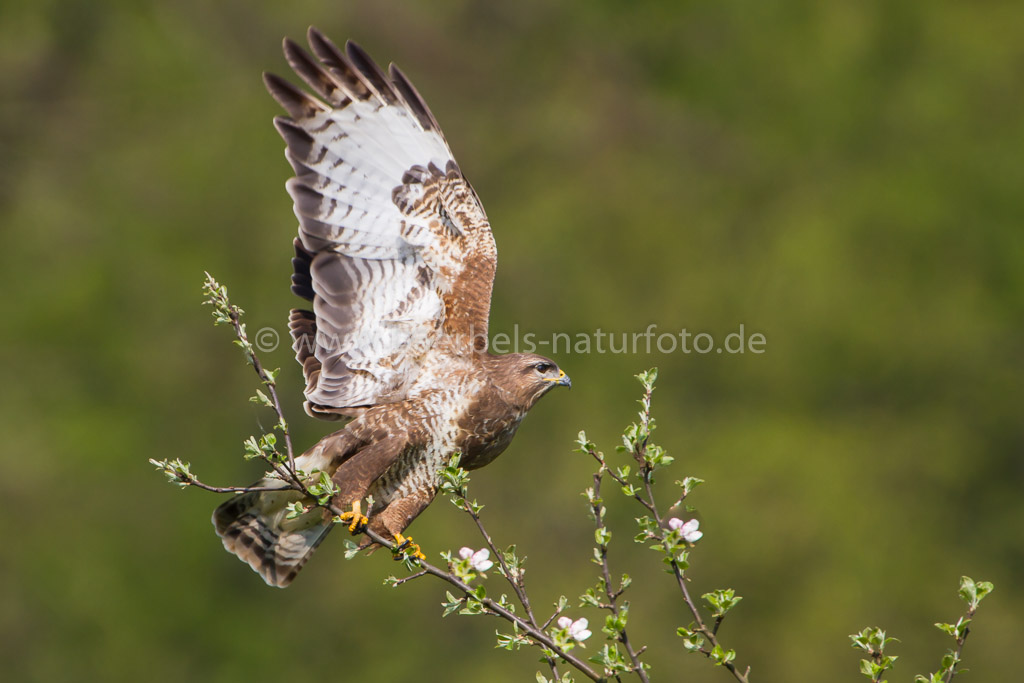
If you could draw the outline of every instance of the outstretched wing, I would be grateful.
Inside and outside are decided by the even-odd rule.
[[[393,65],[386,76],[361,48],[350,42],[343,53],[313,27],[307,36],[315,58],[287,38],[283,49],[291,66],[315,94],[316,98],[271,73],[263,76],[268,89],[290,116],[275,118],[275,125],[287,144],[286,156],[297,174],[287,184],[299,222],[292,290],[312,302],[313,311],[293,311],[290,322],[297,357],[305,370],[307,411],[322,417],[350,413],[358,407],[403,400],[431,352],[469,353],[485,346],[496,251],[487,218],[474,191],[462,175],[432,114],[407,78]]]

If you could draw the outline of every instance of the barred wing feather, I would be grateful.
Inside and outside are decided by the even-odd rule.
[[[287,144],[286,157],[297,174],[286,183],[299,223],[292,291],[313,302],[312,311],[293,310],[290,322],[296,354],[306,377],[307,412],[323,417],[350,414],[365,406],[407,399],[431,353],[473,352],[485,337],[496,256],[493,238],[480,201],[461,173],[432,114],[405,76],[392,65],[389,77],[357,46],[349,42],[344,53],[312,27],[308,39],[316,58],[288,39],[283,46],[287,60],[315,96],[276,76],[265,74],[265,84],[289,116],[275,118],[275,125]]]

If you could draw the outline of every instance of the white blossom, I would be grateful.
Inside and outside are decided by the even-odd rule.
[[[703,536],[703,532],[699,531],[699,521],[696,519],[692,519],[684,523],[681,519],[673,517],[668,522],[669,527],[673,530],[679,530],[684,540],[689,543],[695,543]]]
[[[588,621],[585,617],[574,621],[569,617],[564,616],[559,618],[557,624],[559,628],[567,630],[570,637],[578,642],[582,642],[592,636],[591,631],[587,630]]]
[[[459,552],[460,559],[468,560],[471,567],[478,572],[485,572],[493,566],[493,562],[489,558],[489,549],[483,549],[476,551],[468,547],[462,547]]]

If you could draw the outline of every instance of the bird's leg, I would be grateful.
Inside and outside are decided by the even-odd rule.
[[[403,536],[400,532],[393,535],[399,552],[400,550],[405,554],[420,560],[426,560],[425,556],[422,552],[418,544],[413,541],[411,536]],[[402,559],[397,554],[395,559]]]
[[[339,517],[340,522],[350,522],[349,527],[350,534],[357,535],[363,533],[367,527],[369,521],[367,517],[361,513],[361,501],[357,500],[352,503],[352,509],[342,513]]]
[[[377,513],[371,521],[369,528],[379,535],[393,538],[400,553],[395,555],[397,560],[403,557],[414,557],[418,559],[426,559],[420,548],[409,536],[402,535],[404,531],[414,518],[428,506],[434,497],[435,491],[434,487],[426,487],[415,491],[404,497],[393,501]]]
[[[349,522],[349,531],[354,535],[361,534],[367,528],[368,518],[362,513],[361,502],[369,490],[372,483],[387,471],[396,461],[404,449],[406,442],[404,438],[390,438],[375,442],[358,451],[338,466],[331,478],[338,490],[332,501],[337,509],[349,508],[339,516],[340,522]]]

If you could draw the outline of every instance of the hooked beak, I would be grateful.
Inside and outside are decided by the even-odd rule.
[[[564,371],[560,369],[558,378],[545,378],[544,381],[552,382],[556,386],[563,386],[571,388],[571,381],[568,375]]]

